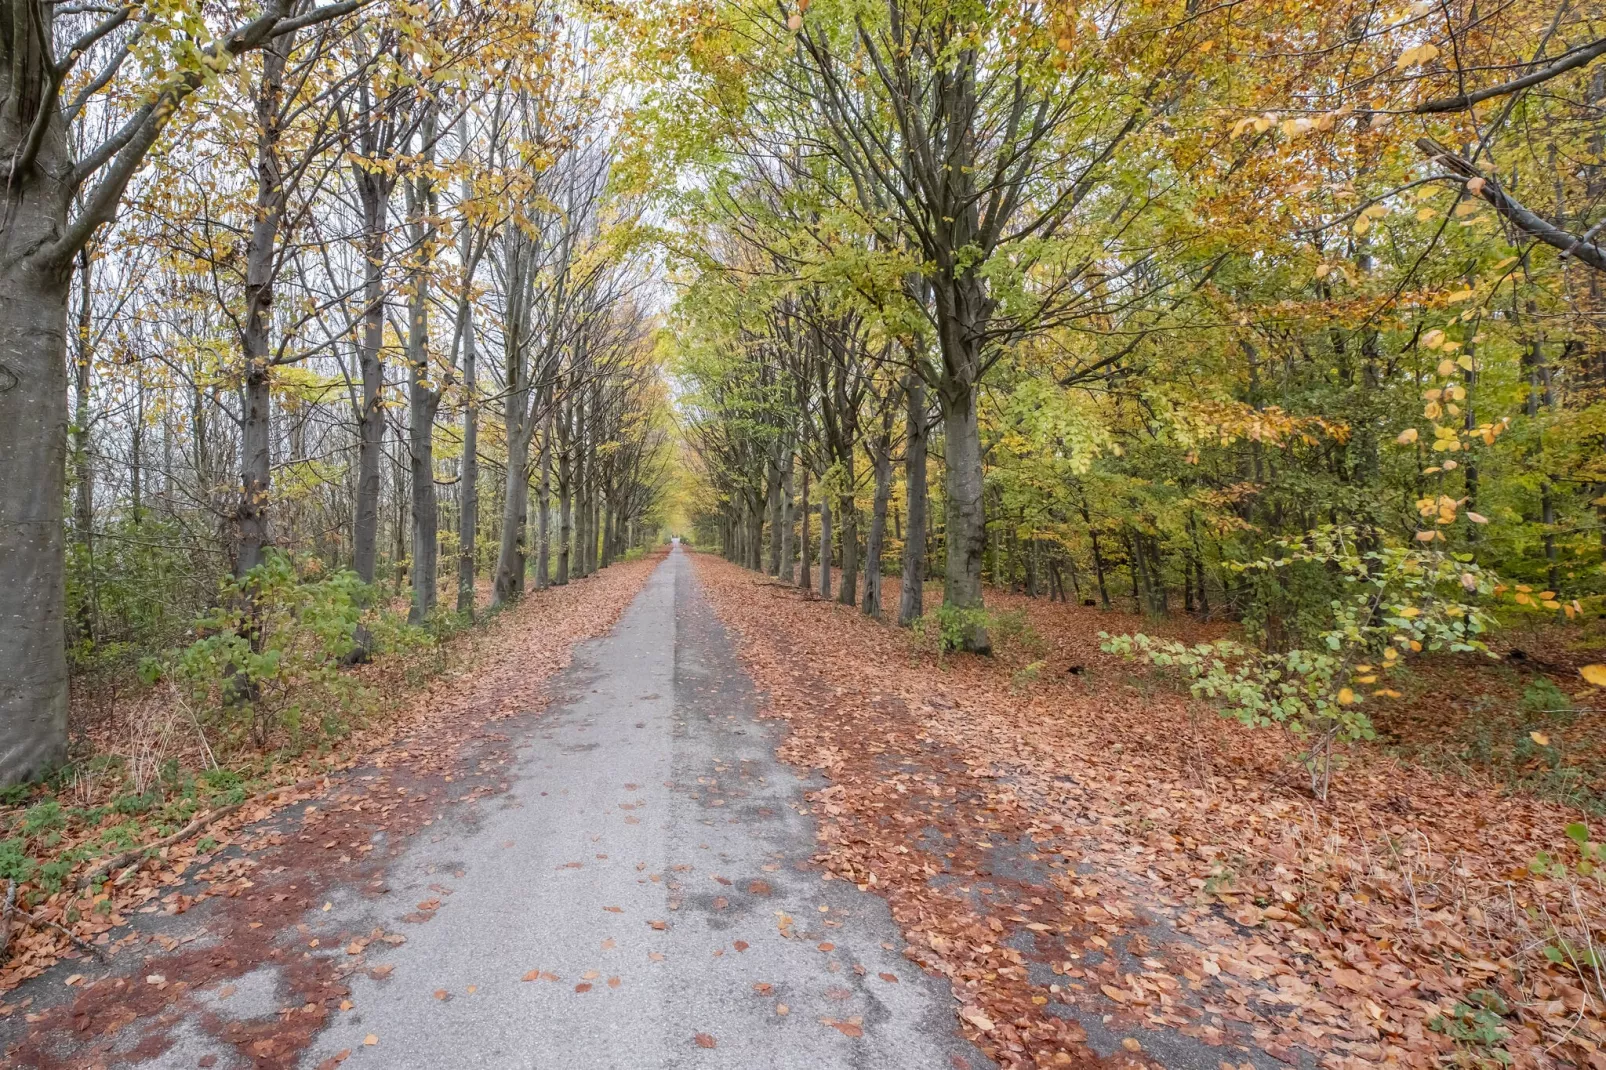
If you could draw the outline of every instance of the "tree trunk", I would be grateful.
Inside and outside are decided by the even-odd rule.
[[[776,576],[784,583],[791,584],[795,573],[794,562],[793,536],[794,510],[793,483],[794,457],[789,448],[782,467],[781,489],[779,569]]]
[[[871,522],[866,544],[862,609],[864,614],[879,620],[882,616],[882,571],[881,562],[891,488],[891,408],[884,415],[881,429],[872,452],[875,484]]]
[[[279,147],[281,130],[280,105],[287,54],[291,43],[288,36],[264,51],[262,73],[256,101],[258,143],[255,163],[257,183],[254,217],[247,246],[242,343],[244,366],[241,453],[241,492],[236,514],[238,546],[236,573],[242,576],[261,563],[271,537],[268,528],[268,500],[271,476],[271,322],[277,257],[276,250],[285,194]]]
[[[905,379],[908,407],[906,417],[905,488],[908,510],[906,539],[903,553],[900,604],[898,623],[907,627],[923,614],[923,589],[926,565],[926,540],[928,495],[927,486],[927,452],[928,436],[925,385],[918,375],[911,373]]]
[[[427,170],[408,187],[414,253],[410,271],[410,301],[407,344],[409,371],[409,451],[411,470],[413,540],[413,596],[409,616],[411,623],[423,623],[437,605],[439,520],[434,473],[433,424],[443,393],[430,367],[429,354],[430,253],[433,243],[434,189]],[[432,109],[422,124],[421,135],[425,146],[423,161],[426,169],[432,164],[435,123]]]
[[[832,544],[832,520],[828,497],[822,494],[820,504],[820,559],[819,563],[820,577],[820,597],[829,599],[831,594]]]
[[[74,535],[83,567],[88,577],[88,594],[81,599],[78,610],[79,637],[93,641],[98,638],[98,586],[94,565],[93,515],[94,511],[94,469],[91,458],[91,401],[93,354],[91,346],[92,318],[92,257],[87,247],[78,255],[79,299],[77,343],[73,357],[74,369],[74,414],[71,429],[71,454],[73,463],[74,517]]]
[[[849,490],[839,497],[839,522],[842,561],[841,574],[837,600],[845,605],[855,605],[857,598],[858,574],[858,520],[855,499],[851,489],[853,480],[850,462],[846,467]]]
[[[781,465],[776,457],[771,456],[766,465],[766,514],[770,527],[770,534],[768,542],[769,558],[766,575],[779,576],[781,565]]]
[[[383,447],[385,427],[382,405],[384,380],[383,346],[385,226],[388,209],[388,179],[360,172],[357,184],[362,200],[363,226],[364,316],[358,356],[362,393],[358,421],[358,469],[353,542],[353,569],[365,583],[374,583],[376,570]]]
[[[946,519],[946,562],[944,604],[964,610],[979,610],[983,607],[981,571],[986,542],[983,506],[983,473],[975,387],[950,386],[942,392],[944,427]],[[983,654],[991,652],[990,640],[980,620],[968,622],[960,649]]]
[[[537,562],[535,579],[536,589],[545,589],[551,582],[550,526],[552,421],[549,413],[543,433],[539,462],[540,470],[537,499]]]
[[[516,392],[507,399],[507,419],[509,423],[507,439],[507,466],[504,482],[501,535],[495,584],[494,602],[499,605],[517,600],[523,593],[527,551],[528,467],[529,433],[522,428],[525,398]]]
[[[573,436],[568,433],[570,413],[560,416],[560,422],[565,428],[559,456],[558,470],[559,502],[557,565],[555,582],[558,586],[565,585],[569,582],[572,509],[570,451]]]
[[[806,464],[803,469],[800,505],[800,541],[799,545],[800,567],[797,584],[804,592],[812,588],[810,561],[809,506],[809,470]]]
[[[37,776],[66,758],[68,679],[64,639],[65,561],[63,534],[68,413],[66,326],[71,280],[67,268],[44,268],[7,252],[0,265],[0,401],[0,547],[0,785],[11,785]],[[32,206],[9,201],[12,217],[4,234],[11,250],[48,240],[59,225]]]
[[[478,519],[477,464],[478,401],[477,396],[477,351],[472,316],[472,305],[465,292],[460,308],[463,349],[463,461],[461,466],[457,611],[472,618],[475,613],[476,544]],[[465,233],[464,242],[465,248],[470,244],[470,237]]]

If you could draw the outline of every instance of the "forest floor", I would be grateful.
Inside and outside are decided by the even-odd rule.
[[[1149,630],[1184,638],[1214,638],[1223,628],[1182,620],[1158,626],[1133,616],[992,591],[989,608],[1022,611],[1036,638],[988,657],[934,655],[906,633],[707,555],[696,558],[721,617],[742,636],[742,658],[769,705],[791,728],[781,756],[831,781],[808,798],[823,827],[816,861],[838,876],[885,895],[919,962],[951,978],[968,1035],[1004,1066],[1078,1065],[1123,1054],[1173,1067],[1368,1066],[1606,1066],[1602,974],[1584,961],[1606,915],[1600,881],[1538,879],[1525,868],[1541,850],[1566,858],[1564,828],[1581,817],[1578,808],[1505,789],[1494,779],[1403,756],[1427,750],[1435,703],[1456,709],[1454,732],[1468,720],[1467,671],[1432,667],[1396,720],[1397,746],[1365,745],[1347,751],[1326,805],[1314,802],[1288,739],[1216,717],[1164,676],[1100,652],[1098,633]],[[1520,678],[1495,683],[1520,693]]]
[[[5,974],[0,1036],[8,1061],[47,1069],[126,1065],[256,1067],[515,1065],[536,1050],[588,1065],[972,1067],[1169,1067],[1175,1070],[1468,1066],[1605,1067],[1601,976],[1581,961],[1606,914],[1600,882],[1537,878],[1525,868],[1539,850],[1565,855],[1564,829],[1580,812],[1447,762],[1428,747],[1441,691],[1461,733],[1480,709],[1467,682],[1516,703],[1528,678],[1429,666],[1382,743],[1347,751],[1327,804],[1315,803],[1288,740],[1217,718],[1164,676],[1100,653],[1098,633],[1146,629],[1197,639],[1224,631],[1183,618],[1162,627],[1127,615],[991,591],[989,605],[1029,622],[991,658],[939,656],[907,633],[704,554],[620,565],[568,588],[540,593],[490,623],[447,675],[399,698],[322,776],[302,779],[137,868],[100,905],[63,893],[40,908],[111,955],[100,963],[35,927]],[[1522,638],[1558,668],[1574,654]]]

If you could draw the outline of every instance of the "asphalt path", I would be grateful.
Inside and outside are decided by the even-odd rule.
[[[802,801],[809,784],[773,757],[779,727],[756,716],[756,695],[679,548],[658,567],[613,632],[579,647],[572,666],[553,680],[554,700],[544,714],[517,723],[503,790],[469,807],[449,808],[402,844],[389,843],[379,876],[329,888],[281,938],[305,948],[307,933],[402,933],[403,943],[369,948],[364,959],[384,965],[348,974],[346,1000],[299,1052],[299,1066],[433,1070],[445,1068],[949,1068],[977,1070],[990,1064],[959,1036],[949,985],[911,965],[886,903],[810,866],[815,830]],[[200,988],[172,1008],[191,1020],[170,1021],[151,1059],[124,1047],[121,1058],[152,1067],[252,1067],[249,1050],[221,1041],[219,1018],[247,1027],[293,1013],[282,960],[265,959],[222,987]]]

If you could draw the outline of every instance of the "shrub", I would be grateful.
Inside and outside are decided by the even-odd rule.
[[[288,555],[271,551],[263,562],[241,578],[224,582],[218,608],[196,621],[195,631],[201,636],[154,671],[147,664],[147,678],[168,674],[210,724],[221,728],[231,742],[246,737],[260,749],[277,739],[297,748],[309,739],[340,735],[348,728],[362,690],[357,678],[340,670],[357,645],[360,627],[367,633],[369,645],[386,648],[431,644],[427,635],[371,608],[378,599],[351,571],[301,578]]]
[[[1464,556],[1406,546],[1361,550],[1354,528],[1325,527],[1280,544],[1281,555],[1236,567],[1248,573],[1273,573],[1319,565],[1336,577],[1337,595],[1329,601],[1326,628],[1312,636],[1309,645],[1278,651],[1227,640],[1192,645],[1143,635],[1102,636],[1104,651],[1187,672],[1193,695],[1217,702],[1224,714],[1253,727],[1277,726],[1309,744],[1303,755],[1316,797],[1327,798],[1334,743],[1374,738],[1375,732],[1363,705],[1370,698],[1398,698],[1400,693],[1381,684],[1381,678],[1400,671],[1408,656],[1425,650],[1488,651],[1481,638],[1493,619],[1470,598],[1495,592],[1494,579]]]

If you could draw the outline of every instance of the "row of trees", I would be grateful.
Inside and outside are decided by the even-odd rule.
[[[413,622],[428,623],[442,598],[472,616],[477,578],[489,576],[496,604],[595,571],[656,530],[668,430],[665,390],[657,371],[638,203],[613,183],[615,118],[585,25],[559,3],[307,3],[75,6],[15,0],[0,18],[5,204],[0,233],[0,784],[33,776],[65,756],[69,667],[126,669],[135,656],[176,642],[229,576],[246,582],[272,552],[296,556],[303,571],[350,569],[366,584],[407,588]]]
[[[766,7],[725,2],[662,72],[659,122],[703,175],[677,202],[687,237],[681,249],[683,367],[707,489],[705,525],[755,568],[764,524],[785,572],[802,536],[792,487],[814,480],[817,530],[837,529],[842,598],[879,613],[882,600],[853,589],[902,552],[905,623],[919,612],[919,577],[940,561],[947,608],[969,650],[987,649],[980,579],[1162,613],[1177,608],[1246,619],[1268,650],[1296,647],[1331,627],[1336,570],[1244,569],[1318,528],[1348,531],[1366,553],[1394,545],[1456,555],[1525,585],[1518,602],[1571,616],[1606,589],[1599,248],[1606,13],[1596,4],[1232,4],[1009,5],[893,0],[867,8],[821,3]],[[928,452],[943,476],[928,511]]]

